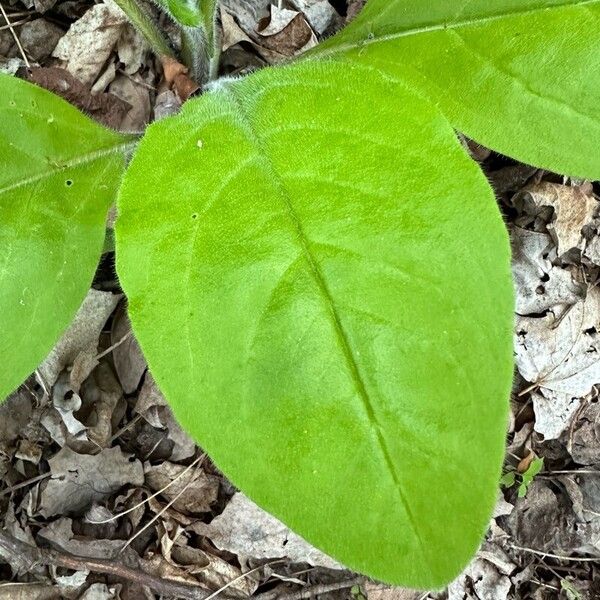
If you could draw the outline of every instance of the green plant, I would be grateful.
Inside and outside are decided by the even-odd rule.
[[[503,487],[510,488],[519,482],[518,493],[518,497],[522,498],[526,496],[528,489],[535,477],[543,468],[544,462],[544,458],[534,458],[525,471],[522,474],[515,470],[508,470],[501,478],[500,482]]]
[[[490,186],[457,139],[454,128],[506,155],[556,171],[593,179],[600,178],[598,76],[591,59],[600,53],[600,0],[478,0],[465,3],[412,0],[371,0],[350,27],[290,65],[264,70],[240,80],[219,80],[176,116],[151,125],[139,145],[118,192],[117,267],[135,331],[155,377],[179,419],[236,485],[306,538],[351,567],[392,583],[428,588],[444,585],[461,570],[479,546],[495,501],[502,461],[512,372],[511,332],[513,305],[508,238]],[[9,394],[37,364],[69,322],[88,285],[102,247],[104,214],[114,198],[132,140],[95,125],[54,96],[13,78],[1,77],[0,190],[1,231],[0,310],[2,322],[0,394]]]

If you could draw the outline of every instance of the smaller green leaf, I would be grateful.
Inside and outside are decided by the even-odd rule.
[[[89,288],[103,245],[107,212],[114,199],[125,164],[125,155],[133,146],[135,139],[101,127],[63,100],[47,91],[11,76],[0,75],[0,241],[1,252],[0,261],[0,401],[14,390],[42,361],[70,322]]]
[[[560,584],[562,589],[565,593],[568,600],[583,600],[583,597],[580,591],[569,581],[565,579],[561,579]]]
[[[524,497],[526,494],[530,485],[537,474],[542,470],[544,462],[543,458],[538,458],[533,460],[526,471],[522,475],[522,482],[519,487],[518,494],[519,497]]]
[[[516,480],[516,473],[513,471],[509,471],[503,475],[500,481],[500,484],[504,487],[509,488],[513,486],[515,484]]]

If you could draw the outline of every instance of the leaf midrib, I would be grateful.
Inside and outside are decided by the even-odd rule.
[[[289,216],[293,223],[303,254],[309,265],[314,279],[329,310],[333,325],[354,383],[361,399],[369,421],[374,427],[379,448],[407,517],[408,522],[413,531],[418,543],[425,562],[429,563],[428,555],[409,502],[404,492],[383,433],[383,429],[378,419],[356,360],[352,351],[349,340],[324,277],[313,255],[303,227],[290,199],[285,183],[277,171],[263,143],[245,109],[233,90],[229,87],[225,86],[222,90],[231,100],[236,108],[236,113],[244,123],[246,131],[250,136],[272,177],[274,183],[286,207]]]
[[[441,31],[461,29],[466,27],[483,25],[490,22],[499,21],[512,17],[523,16],[568,8],[579,8],[599,4],[600,0],[580,0],[576,2],[566,2],[548,7],[544,7],[520,10],[477,18],[466,19],[421,26],[411,29],[407,29],[394,33],[378,36],[374,33],[372,38],[362,39],[328,47],[327,43],[320,52],[318,46],[306,56],[315,57],[334,56],[343,52],[368,46],[423,34]]]
[[[53,169],[42,171],[36,174],[20,179],[1,188],[0,189],[0,195],[38,182],[51,177],[70,168],[92,163],[102,158],[121,152],[124,154],[137,145],[137,140],[113,145],[109,147],[86,153],[66,161],[59,167]]]

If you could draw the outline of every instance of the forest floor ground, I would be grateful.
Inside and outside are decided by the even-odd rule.
[[[178,426],[152,378],[131,330],[115,271],[113,252],[105,253],[93,285],[72,327],[40,368],[52,385],[44,386],[34,375],[0,409],[0,520],[17,545],[10,552],[0,548],[0,599],[49,600],[58,598],[96,600],[148,600],[159,597],[204,598],[206,588],[239,599],[258,593],[263,600],[279,597],[293,600],[316,595],[341,600],[431,600],[600,599],[600,421],[599,384],[600,258],[598,183],[575,180],[520,164],[463,139],[493,185],[513,241],[513,269],[517,299],[515,323],[516,374],[505,468],[507,475],[487,537],[475,560],[446,591],[426,593],[387,587],[332,567],[332,562],[236,491]],[[0,17],[0,70],[26,77],[61,95],[97,120],[116,129],[142,131],[150,121],[178,111],[180,99],[164,85],[160,64],[111,0],[96,5],[89,0],[1,0],[8,19]],[[360,9],[361,0],[288,0],[222,0],[219,16],[223,45],[220,74],[241,75],[305,51],[339,28]],[[72,388],[74,362],[90,366],[75,393]],[[532,465],[542,467],[528,486],[520,486]]]

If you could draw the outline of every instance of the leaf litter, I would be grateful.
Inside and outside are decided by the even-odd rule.
[[[0,407],[0,464],[4,485],[0,492],[3,532],[35,551],[48,549],[90,559],[113,560],[147,575],[183,584],[189,589],[216,591],[227,585],[226,595],[238,598],[275,588],[281,595],[314,585],[341,582],[339,588],[323,596],[359,600],[417,600],[591,599],[600,597],[600,424],[598,338],[600,327],[600,215],[597,183],[572,180],[512,161],[465,141],[494,186],[511,235],[516,299],[515,334],[516,372],[505,470],[514,484],[504,486],[483,545],[473,562],[445,591],[425,594],[362,580],[351,588],[342,586],[354,576],[235,490],[177,423],[155,383],[133,334],[111,266],[101,270],[75,321],[35,374]],[[16,29],[32,67],[29,78],[61,95],[99,121],[118,129],[140,132],[150,121],[177,112],[183,101],[151,53],[112,0],[92,4],[87,0],[29,0],[9,6],[9,15],[25,9],[25,21]],[[294,0],[222,0],[219,18],[222,45],[221,74],[237,75],[299,55],[336,31],[362,8],[364,1]],[[87,568],[66,569],[47,566],[0,546],[0,599],[146,600],[158,597],[150,588],[122,577],[107,576]],[[16,74],[25,65],[9,31],[0,28],[0,70]],[[530,481],[522,498],[518,490],[528,464],[543,457],[543,470]]]

